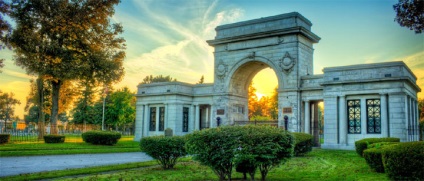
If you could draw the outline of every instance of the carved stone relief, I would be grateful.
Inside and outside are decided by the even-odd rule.
[[[223,80],[225,77],[228,70],[227,64],[226,66],[222,61],[222,59],[218,64],[216,68],[216,74],[219,79]]]
[[[295,58],[291,57],[291,56],[287,51],[285,55],[285,56],[280,59],[279,61],[279,65],[282,69],[284,73],[288,74],[289,73],[293,70],[293,68],[296,63]]]

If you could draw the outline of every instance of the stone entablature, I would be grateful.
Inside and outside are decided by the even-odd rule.
[[[304,90],[322,90],[323,88],[322,84],[324,79],[323,80],[324,75],[309,75],[307,76],[302,76],[301,79],[302,83],[301,84],[301,89]]]
[[[404,62],[398,61],[400,62],[387,62],[381,63],[367,64],[344,66],[336,67],[324,68],[324,85],[336,84],[353,82],[354,83],[359,81],[364,82],[382,81],[401,80],[407,80],[418,89],[419,89],[416,85],[416,77]]]
[[[159,95],[169,95],[176,94],[190,96],[202,95],[200,96],[212,95],[214,94],[213,89],[213,84],[192,84],[180,82],[159,82],[161,83],[141,84],[138,87],[138,89],[137,96],[142,97],[146,96]]]
[[[296,12],[292,12],[294,13],[289,13],[280,15],[267,17],[258,19],[252,20],[226,25],[219,26],[216,28],[217,34],[215,38],[216,39],[232,38],[234,37],[250,35],[256,34],[271,33],[275,31],[285,30],[290,31],[295,31],[295,27],[298,29],[302,29],[310,31],[312,23],[304,17]]]

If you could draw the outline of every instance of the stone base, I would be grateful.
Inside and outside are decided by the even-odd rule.
[[[353,145],[348,145],[332,144],[322,144],[321,147],[323,149],[331,149],[346,150],[355,150],[355,146]]]

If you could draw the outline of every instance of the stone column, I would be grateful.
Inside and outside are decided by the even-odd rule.
[[[346,100],[345,96],[340,96],[339,103],[339,143],[342,145],[346,145],[347,143],[347,117],[346,113],[347,111],[346,104]]]
[[[149,113],[149,108],[148,104],[146,104],[142,107],[144,107],[144,122],[143,133],[143,137],[145,137],[149,135],[149,121],[148,117]]]
[[[165,131],[168,127],[168,114],[169,116],[168,111],[168,105],[169,104],[165,103],[165,108],[164,123],[164,129]]]
[[[194,118],[195,126],[195,130],[199,130],[200,128],[200,123],[199,119],[200,121],[199,116],[200,115],[199,110],[200,107],[197,103],[195,106],[194,104],[195,110],[195,120]]]
[[[209,115],[209,109],[207,106],[205,109],[205,119],[206,123],[207,121],[211,122]]]
[[[143,116],[144,112],[144,105],[142,104],[137,104],[136,111],[136,117],[135,130],[135,134],[134,141],[138,141],[142,138],[143,134],[143,124],[144,120]]]
[[[311,119],[310,112],[310,101],[305,101],[305,115],[304,113],[305,117],[304,128],[304,132],[310,134],[310,121],[311,123],[310,117]]]
[[[380,98],[381,102],[380,101],[381,108],[380,106],[381,112],[381,133],[382,137],[388,137],[389,129],[388,117],[387,104],[387,95],[385,94],[380,94]]]
[[[418,102],[419,101],[415,100],[415,109],[416,113],[415,118],[415,131],[416,129],[415,133],[416,133],[415,137],[415,141],[419,141],[419,113]]]

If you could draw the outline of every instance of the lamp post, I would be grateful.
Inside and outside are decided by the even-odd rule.
[[[104,126],[105,112],[105,99],[107,95],[108,89],[109,88],[105,87],[103,95],[103,104],[102,119],[102,131],[104,131]]]

